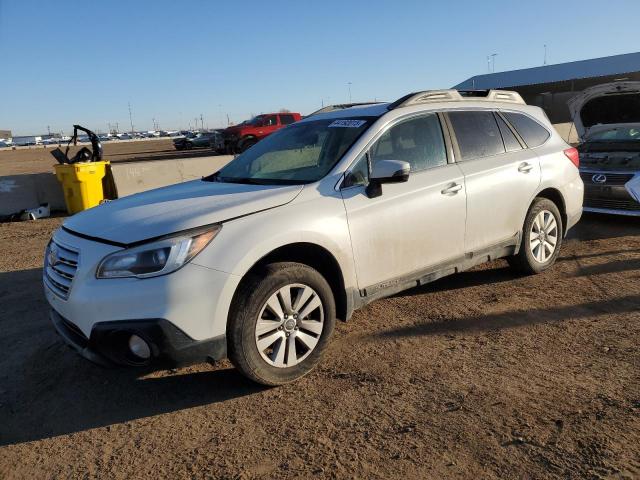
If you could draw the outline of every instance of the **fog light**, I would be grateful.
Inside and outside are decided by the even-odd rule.
[[[149,359],[151,355],[151,351],[149,346],[147,342],[139,336],[134,334],[129,338],[128,345],[131,352],[137,357],[145,360]]]

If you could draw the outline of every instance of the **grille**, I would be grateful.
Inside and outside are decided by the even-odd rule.
[[[640,204],[631,199],[619,199],[597,198],[593,198],[585,197],[584,204],[585,207],[605,209],[636,211],[640,211]]]
[[[62,245],[52,240],[47,247],[45,254],[44,271],[44,280],[51,290],[63,299],[67,299],[77,269],[79,258],[79,254],[77,251]]]
[[[621,173],[599,172],[584,172],[584,171],[579,173],[584,183],[599,185],[618,186],[622,186],[626,184],[634,175],[633,173]],[[595,175],[603,175],[606,177],[606,181],[602,183],[592,181],[594,176]]]

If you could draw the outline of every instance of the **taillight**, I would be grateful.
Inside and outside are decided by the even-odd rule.
[[[577,149],[572,147],[563,151],[563,152],[570,161],[577,167],[579,167],[579,153]]]

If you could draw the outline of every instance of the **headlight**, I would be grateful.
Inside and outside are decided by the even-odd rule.
[[[96,277],[100,279],[109,278],[125,278],[130,277],[145,278],[168,274],[180,268],[191,260],[210,243],[220,230],[221,226],[214,227],[197,233],[192,232],[187,234],[166,238],[135,247],[116,252],[105,257],[101,262],[97,270]]]

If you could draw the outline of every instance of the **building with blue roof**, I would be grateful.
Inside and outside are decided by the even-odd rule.
[[[474,76],[453,87],[461,90],[484,89],[499,89],[514,90],[521,94],[527,103],[543,108],[553,123],[571,122],[567,101],[572,97],[591,86],[618,81],[640,81],[640,52],[632,53],[530,68],[503,72],[499,72]]]

